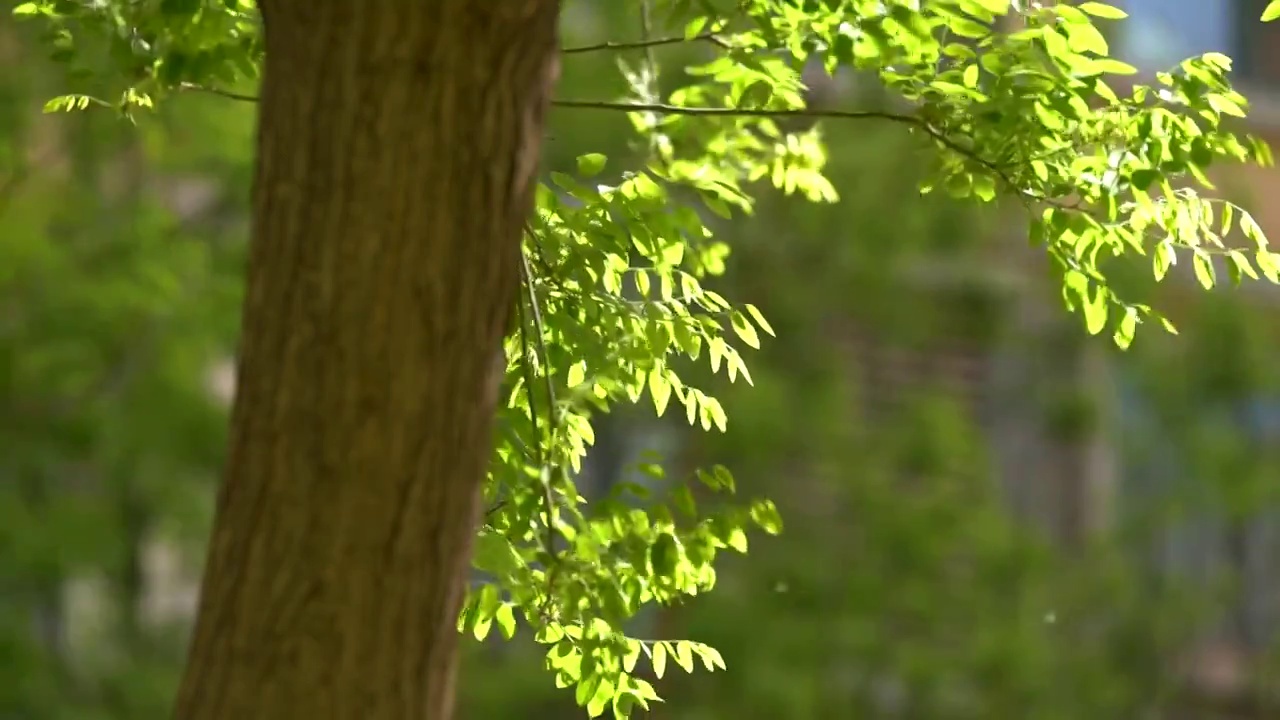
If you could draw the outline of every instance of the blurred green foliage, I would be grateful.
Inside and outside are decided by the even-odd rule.
[[[901,132],[861,125],[829,131],[827,172],[845,200],[822,207],[769,196],[750,220],[722,224],[738,253],[727,287],[759,303],[786,342],[767,347],[753,367],[755,388],[720,387],[734,430],[722,439],[687,438],[708,459],[732,461],[742,488],[774,497],[789,521],[788,532],[723,567],[719,590],[657,618],[664,633],[709,642],[727,658],[730,672],[662,682],[666,716],[689,718],[1129,718],[1174,699],[1172,659],[1221,606],[1221,599],[1187,583],[1151,583],[1140,556],[1188,507],[1254,517],[1276,507],[1277,461],[1206,410],[1275,390],[1274,339],[1236,293],[1196,304],[1177,338],[1141,343],[1118,363],[1137,377],[1178,448],[1185,474],[1167,498],[1126,508],[1114,533],[1085,548],[1064,548],[1008,514],[982,434],[954,399],[927,395],[890,416],[867,418],[857,411],[863,388],[832,332],[849,319],[888,342],[918,347],[945,330],[986,347],[1009,339],[1009,305],[981,281],[947,296],[901,291],[901,275],[922,259],[963,266],[1002,225],[999,218],[916,192],[924,163]],[[0,53],[28,70],[0,78],[0,590],[0,717],[135,719],[165,714],[182,659],[183,623],[155,624],[143,617],[142,547],[159,538],[183,550],[196,568],[224,438],[225,415],[208,388],[210,374],[234,347],[251,142],[251,108],[200,95],[184,95],[135,128],[105,114],[41,117],[40,104],[69,81],[60,66],[41,63],[38,39],[5,21],[0,24]],[[464,688],[467,717],[578,716],[571,699],[554,690],[532,642],[472,644]],[[601,152],[624,164],[645,152],[626,143],[626,120],[557,113],[548,165],[569,172],[584,152]],[[566,66],[566,94],[606,96],[626,90],[609,64],[583,61]],[[180,210],[175,189],[213,184],[216,197],[194,217]],[[594,22],[624,28],[632,19],[606,10]],[[1156,450],[1126,436],[1119,445],[1134,455]],[[68,591],[70,582],[96,581],[89,593]]]
[[[146,618],[145,542],[165,540],[193,551],[185,561],[197,567],[225,434],[225,414],[208,390],[209,373],[231,347],[237,322],[242,229],[232,220],[244,207],[251,116],[243,109],[198,98],[171,107],[161,123],[133,127],[106,113],[53,117],[41,115],[41,101],[67,82],[63,67],[41,61],[45,50],[30,29],[12,24],[0,20],[0,52],[7,66],[24,68],[0,78],[0,457],[0,675],[0,716],[49,718],[136,718],[164,716],[182,666],[185,622],[158,623]],[[208,208],[182,209],[181,185],[213,189]]]

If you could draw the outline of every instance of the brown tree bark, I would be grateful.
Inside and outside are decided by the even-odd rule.
[[[259,0],[265,27],[266,62],[260,104],[254,222],[230,449],[190,655],[175,714],[182,720],[445,720],[451,716],[457,648],[456,619],[478,513],[479,492],[491,448],[491,424],[501,369],[494,366],[517,294],[521,230],[530,208],[545,111],[557,66],[557,0]]]

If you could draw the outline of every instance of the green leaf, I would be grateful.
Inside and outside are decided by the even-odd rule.
[[[709,425],[715,425],[719,431],[724,432],[727,430],[727,416],[724,411],[722,406],[716,399],[703,396],[701,408],[706,414],[706,422],[704,422],[704,429],[709,429]]]
[[[748,550],[748,541],[745,533],[741,528],[735,527],[730,529],[726,539],[728,546],[738,552],[745,554]]]
[[[1086,298],[1083,304],[1083,308],[1087,331],[1092,335],[1100,333],[1106,324],[1109,308],[1104,288],[1099,288],[1093,299]]]
[[[614,688],[612,683],[603,677],[592,697],[586,706],[587,711],[589,718],[594,718],[599,717],[610,704],[614,696]]]
[[[498,625],[504,637],[508,640],[513,639],[516,629],[516,623],[513,606],[505,603],[497,608],[494,615],[494,620]]]
[[[702,660],[707,671],[712,672],[726,669],[723,658],[719,652],[714,648],[701,643],[692,643],[693,649]]]
[[[578,173],[584,177],[592,177],[599,174],[604,168],[607,162],[607,156],[599,153],[589,153],[577,157],[577,165]]]
[[[675,658],[678,665],[687,673],[692,673],[694,669],[693,653],[690,643],[686,641],[679,641],[675,643]]]
[[[1099,58],[1092,61],[1092,65],[1101,73],[1120,75],[1136,75],[1138,71],[1136,67],[1112,58]]]
[[[735,311],[731,313],[731,325],[737,337],[750,347],[758,350],[760,346],[760,341],[757,333],[755,329],[741,312]]]
[[[473,565],[476,569],[502,577],[514,571],[524,565],[523,561],[510,542],[506,537],[499,533],[486,530],[482,530],[477,538],[473,554]]]
[[[1133,171],[1130,176],[1130,181],[1134,188],[1140,191],[1145,191],[1149,189],[1151,185],[1157,181],[1160,176],[1157,170],[1148,168],[1144,168]]]
[[[1280,283],[1280,263],[1277,263],[1276,256],[1272,253],[1264,249],[1258,249],[1255,254],[1255,263],[1259,271],[1272,283]]]
[[[616,720],[625,720],[631,717],[637,702],[636,696],[629,691],[617,694],[613,700],[613,711]]]
[[[654,404],[656,415],[660,417],[665,413],[672,391],[672,385],[665,379],[662,368],[655,368],[648,373],[648,385]]]
[[[480,594],[475,606],[475,623],[473,627],[473,635],[477,641],[483,641],[487,636],[490,630],[497,611],[501,604],[497,589],[494,585],[486,584],[481,589]]]
[[[776,337],[776,333],[756,306],[751,304],[745,304],[744,307],[747,312],[756,325],[758,327],[771,337]]]
[[[1089,52],[1104,56],[1109,52],[1108,42],[1099,30],[1091,24],[1074,23],[1064,25],[1068,40],[1068,44],[1072,51],[1081,53]]]
[[[1235,117],[1242,118],[1246,117],[1246,113],[1241,104],[1234,99],[1224,94],[1218,93],[1209,93],[1205,97],[1211,107],[1221,113]]]
[[[987,175],[974,175],[972,178],[972,192],[974,196],[981,201],[985,202],[989,202],[995,199],[996,195],[996,183],[995,179]]]
[[[1264,22],[1270,22],[1280,17],[1280,0],[1271,0],[1264,10],[1261,19]]]
[[[669,533],[661,533],[650,549],[650,557],[656,576],[667,577],[674,575],[679,562],[679,550],[675,538]]]
[[[623,657],[622,665],[624,672],[629,673],[633,672],[639,657],[641,655],[643,646],[641,642],[633,639],[626,639],[627,650]]]
[[[1250,213],[1242,212],[1239,222],[1239,226],[1243,234],[1249,239],[1254,242],[1255,246],[1260,249],[1266,246],[1266,239],[1262,229]]]
[[[603,676],[593,673],[589,674],[584,672],[584,676],[579,681],[575,694],[575,700],[579,706],[587,706],[595,696],[603,680]]]
[[[1232,249],[1227,254],[1231,264],[1238,276],[1245,276],[1253,280],[1259,280],[1258,274],[1250,263],[1245,255],[1241,251]]]
[[[961,37],[971,38],[975,39],[985,37],[991,33],[991,29],[981,24],[965,18],[956,16],[950,19],[947,26],[947,30]]]
[[[768,500],[758,500],[752,504],[750,511],[751,518],[761,529],[772,535],[776,535],[782,532],[782,519],[773,502]]]
[[[1176,256],[1175,251],[1171,242],[1166,241],[1157,244],[1153,258],[1153,272],[1155,280],[1159,281],[1163,280],[1169,270],[1176,262]]]
[[[1128,14],[1124,11],[1113,6],[1099,2],[1084,2],[1076,6],[1079,10],[1095,17],[1106,19],[1117,20],[1127,18]]]
[[[1207,290],[1212,289],[1215,284],[1215,274],[1211,258],[1208,254],[1198,248],[1194,251],[1193,258],[1193,267],[1196,278],[1202,287]]]
[[[1131,344],[1134,338],[1138,322],[1138,317],[1137,310],[1131,307],[1126,309],[1113,335],[1113,340],[1120,349],[1127,349]]]
[[[665,672],[667,656],[666,644],[663,642],[657,642],[652,646],[651,663],[655,678],[661,679]]]
[[[567,376],[566,381],[569,388],[574,388],[586,381],[586,365],[585,361],[580,361],[570,366]]]

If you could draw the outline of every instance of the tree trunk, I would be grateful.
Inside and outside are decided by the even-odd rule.
[[[557,73],[557,0],[261,0],[267,62],[261,91],[254,221],[230,450],[190,656],[175,713],[180,720],[445,720],[451,716],[457,660],[456,621],[491,443],[491,425],[502,368],[495,364],[518,291],[520,236],[531,205],[546,105]]]

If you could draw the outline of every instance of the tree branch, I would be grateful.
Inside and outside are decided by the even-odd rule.
[[[648,112],[670,115],[717,117],[797,118],[857,120],[875,119],[895,123],[922,131],[936,143],[982,166],[1016,194],[1025,198],[1030,195],[1016,183],[1001,166],[983,157],[948,136],[919,116],[875,110],[792,109],[737,108],[733,107],[693,107],[656,103],[574,100],[559,99],[551,101],[553,106],[565,108],[630,112]],[[180,89],[210,93],[238,101],[257,102],[257,97],[185,82]],[[1032,200],[1052,203],[1065,209],[1079,209],[1057,203],[1051,199],[1030,194]]]
[[[604,110],[627,112],[651,112],[659,114],[716,117],[806,118],[823,119],[878,119],[907,125],[927,130],[932,135],[940,135],[923,120],[915,116],[873,110],[861,111],[837,110],[742,108],[728,107],[692,107],[653,103],[557,99],[552,101],[553,106],[568,108]],[[179,89],[210,94],[243,102],[258,102],[258,97],[213,87],[184,82]]]
[[[713,33],[702,33],[688,38],[681,36],[648,39],[626,42],[607,42],[589,45],[562,48],[562,54],[566,55],[605,51],[623,51],[639,49],[649,49],[661,46],[691,42],[707,42],[724,49],[732,49],[732,45]]]
[[[723,117],[866,119],[880,119],[918,127],[926,126],[925,122],[916,116],[871,110],[862,111],[840,110],[741,108],[733,107],[699,107],[681,106],[657,103],[648,103],[558,99],[551,102],[555,106],[569,108],[606,110],[626,112],[650,112],[669,115]]]
[[[659,114],[714,117],[796,118],[860,120],[875,119],[896,123],[920,130],[945,147],[974,161],[1000,176],[1002,180],[1010,181],[996,164],[976,155],[972,150],[956,142],[918,116],[877,110],[789,109],[739,108],[729,107],[692,107],[649,103],[569,100],[554,100],[552,104],[559,107],[634,112],[651,112]]]
[[[179,89],[186,91],[192,91],[215,95],[236,101],[256,103],[259,98],[253,95],[243,94],[214,87],[195,84],[195,83],[184,82],[179,85]]]
[[[944,144],[952,142],[948,140],[919,117],[874,110],[860,111],[838,110],[739,108],[731,107],[692,107],[655,103],[573,100],[556,99],[551,102],[553,106],[568,108],[604,110],[627,112],[651,112],[659,114],[717,117],[805,118],[824,119],[878,119],[903,124],[924,130]],[[207,93],[242,102],[258,102],[258,97],[213,87],[184,82],[179,89]],[[953,149],[968,155],[968,150],[956,145]]]

